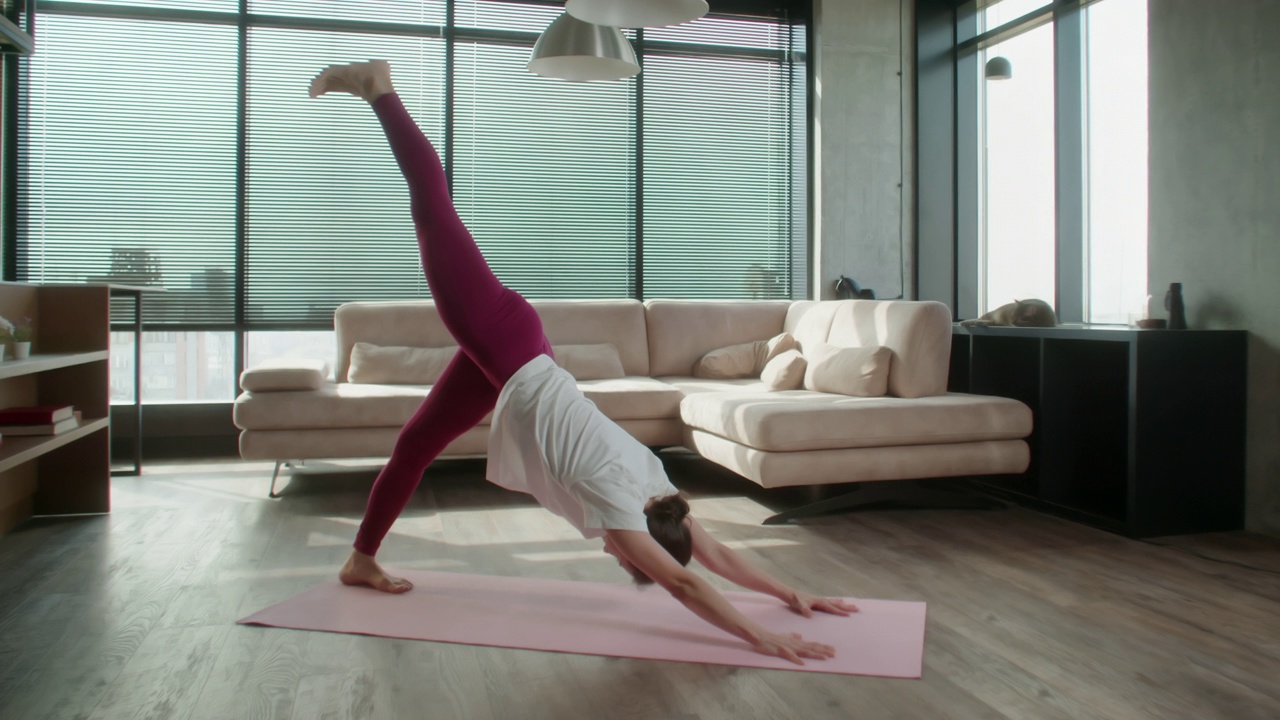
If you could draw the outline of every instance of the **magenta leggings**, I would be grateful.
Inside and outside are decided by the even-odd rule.
[[[537,313],[522,296],[499,283],[453,206],[443,167],[435,150],[408,113],[397,94],[379,96],[372,104],[408,186],[411,212],[426,278],[439,314],[460,348],[415,414],[401,430],[388,463],[375,480],[354,548],[372,556],[416,489],[427,467],[449,443],[479,422],[493,407],[507,379],[536,355],[552,353]]]

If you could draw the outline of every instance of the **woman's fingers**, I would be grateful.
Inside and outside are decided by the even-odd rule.
[[[793,634],[792,637],[797,646],[797,652],[803,656],[815,659],[826,659],[834,656],[835,652],[834,647],[829,645],[817,642],[805,641],[799,634]]]
[[[858,606],[838,598],[817,597],[801,592],[795,592],[788,600],[792,610],[807,618],[812,618],[814,610],[836,615],[845,616],[854,612],[858,612]]]
[[[790,648],[783,647],[781,656],[785,659],[800,666],[806,665],[805,664],[798,654]]]
[[[839,599],[823,599],[815,604],[816,608],[824,612],[844,616],[858,611],[857,606]]]

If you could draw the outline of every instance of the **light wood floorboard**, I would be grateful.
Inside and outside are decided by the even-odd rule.
[[[810,520],[794,526],[761,526],[764,517],[808,499],[806,490],[765,491],[691,456],[673,455],[664,460],[707,529],[789,583],[820,593],[928,602],[924,679],[912,681],[633,660],[237,626],[234,620],[331,578],[350,547],[376,467],[309,465],[284,478],[282,498],[265,497],[271,465],[227,460],[149,465],[141,478],[114,478],[109,516],[35,519],[0,537],[0,713],[5,720],[153,718],[192,720],[429,718],[433,720],[644,719],[867,718],[986,720],[1274,720],[1280,716],[1280,575],[1241,568],[1236,563],[1280,571],[1280,540],[1240,532],[1134,541],[1022,508],[991,511],[874,511]],[[381,561],[395,567],[603,582],[627,582],[613,560],[528,499],[484,483],[482,461],[455,461],[436,464],[382,548]]]

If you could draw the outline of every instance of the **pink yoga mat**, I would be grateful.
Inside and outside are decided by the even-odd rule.
[[[244,624],[583,654],[886,677],[917,678],[921,676],[926,608],[924,603],[849,598],[862,609],[848,617],[819,614],[806,620],[773,598],[750,592],[727,592],[724,596],[748,617],[775,632],[799,632],[806,638],[835,646],[835,659],[806,661],[805,667],[754,653],[747,644],[702,621],[658,587],[639,589],[633,586],[419,571],[396,571],[416,584],[407,594],[392,595],[330,581],[237,621]]]

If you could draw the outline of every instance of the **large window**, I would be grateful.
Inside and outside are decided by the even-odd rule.
[[[980,157],[983,183],[981,296],[980,309],[984,312],[1019,299],[1039,298],[1055,302],[1055,151],[1053,26],[1049,24],[983,50],[982,66],[1000,57],[1014,69],[1011,78],[985,79],[982,85],[983,153]]]
[[[1141,310],[1146,296],[1147,126],[1146,2],[1142,0],[1107,0],[1047,3],[1042,0],[979,0],[958,11],[957,94],[958,161],[955,297],[962,316],[970,307],[980,314],[1017,299],[1040,298],[1054,304],[1064,322],[1126,323]],[[972,153],[962,146],[971,141],[978,149]]]
[[[408,211],[406,189],[373,113],[352,97],[307,98],[306,83],[323,65],[373,57],[391,59],[399,92],[446,162],[460,213],[501,279],[531,298],[805,297],[805,37],[787,16],[714,15],[677,28],[629,32],[646,70],[626,81],[580,84],[534,77],[524,67],[535,39],[562,9],[544,2],[480,0],[94,0],[74,3],[40,2],[38,52],[23,62],[19,87],[17,213],[10,279],[47,282],[109,281],[164,287],[146,298],[149,331],[143,338],[143,401],[225,399],[234,393],[234,376],[260,354],[240,342],[243,332],[275,333],[269,347],[285,355],[296,332],[329,329],[335,306],[357,300],[428,298]],[[212,376],[177,367],[182,361],[219,368]],[[114,356],[126,365],[132,356],[122,332]]]
[[[1147,59],[1147,0],[1106,0],[1086,8],[1087,127],[1088,251],[1088,319],[1093,322],[1125,323],[1133,316],[1143,317],[1147,289],[1148,164]]]

